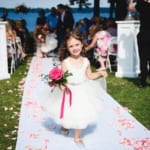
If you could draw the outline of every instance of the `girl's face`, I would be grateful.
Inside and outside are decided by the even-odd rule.
[[[81,50],[82,52],[83,45],[81,41],[74,38],[70,38],[67,42],[67,47],[69,52],[71,56],[77,57],[80,56]]]

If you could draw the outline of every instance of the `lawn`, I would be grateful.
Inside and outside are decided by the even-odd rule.
[[[20,65],[19,66],[9,80],[0,80],[0,134],[0,150],[14,150],[15,148],[17,134],[19,119],[20,108],[22,99],[22,95],[23,91],[22,91],[18,88],[18,84],[21,79],[25,77],[26,77],[28,70],[29,66],[28,64],[31,59],[31,57],[27,57],[27,59]],[[141,89],[137,88],[137,84],[138,80],[137,79],[125,78],[116,78],[114,73],[109,73],[109,75],[107,79],[107,85],[108,93],[109,93],[123,106],[127,108],[132,115],[146,127],[150,130],[150,87],[149,87],[145,89]],[[150,78],[149,81],[150,83]]]

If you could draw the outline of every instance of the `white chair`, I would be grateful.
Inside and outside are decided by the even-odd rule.
[[[10,74],[13,74],[14,70],[15,72],[16,66],[16,60],[17,62],[16,53],[16,46],[15,41],[11,40],[8,40],[7,43],[7,48],[9,55],[9,59],[11,59],[9,66]]]
[[[12,75],[16,68],[16,60],[14,59],[16,59],[14,54],[13,54],[11,59],[10,70],[10,74]]]
[[[110,72],[113,72],[113,68],[112,70],[113,66],[115,68],[117,68],[117,52],[118,50],[117,37],[112,37],[111,40],[110,45],[108,49],[107,63],[108,69],[109,67]]]
[[[23,50],[21,38],[18,36],[16,36],[16,60],[17,66],[19,62],[20,64],[20,62],[22,58],[22,56],[24,52]]]

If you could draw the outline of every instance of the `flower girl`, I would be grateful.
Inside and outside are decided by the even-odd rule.
[[[102,76],[106,77],[107,75],[106,70],[100,70],[96,72],[92,72],[90,64],[88,59],[84,55],[84,46],[81,37],[75,32],[70,32],[66,37],[66,39],[61,47],[58,52],[59,58],[61,62],[61,68],[64,72],[68,71],[71,75],[67,77],[67,83],[60,86],[56,86],[53,92],[49,92],[49,98],[43,98],[42,101],[50,117],[58,124],[62,126],[60,130],[64,133],[64,132],[68,133],[70,129],[74,129],[74,141],[76,144],[83,145],[81,133],[82,129],[85,129],[89,125],[95,123],[100,115],[102,110],[101,93],[104,92],[100,85],[99,80],[95,80]]]
[[[58,42],[56,38],[56,34],[52,33],[51,33],[50,29],[46,23],[44,26],[37,26],[34,32],[34,37],[36,41],[37,49],[37,56],[41,57],[45,57],[48,56],[49,53],[57,48],[58,44]]]

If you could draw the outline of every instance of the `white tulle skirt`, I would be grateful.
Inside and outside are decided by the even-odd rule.
[[[42,44],[41,45],[41,51],[44,53],[49,53],[51,51],[56,49],[58,45],[58,42],[56,38],[53,34],[50,34],[46,36],[46,42]]]
[[[53,92],[51,92],[51,88],[47,86],[41,90],[37,92],[38,94],[38,99],[40,99],[40,105],[42,104],[46,110],[50,118],[54,119],[55,122],[65,127],[66,128],[70,128],[81,129],[85,128],[90,124],[96,123],[100,116],[102,112],[102,100],[105,98],[102,98],[103,92],[105,92],[106,91],[102,88],[101,81],[99,80],[86,80],[88,81],[79,84],[73,85],[69,84],[68,87],[71,91],[72,95],[72,103],[70,107],[69,96],[69,94],[66,94],[64,108],[64,114],[62,118],[60,118],[61,109],[63,93],[58,87],[55,88]]]

